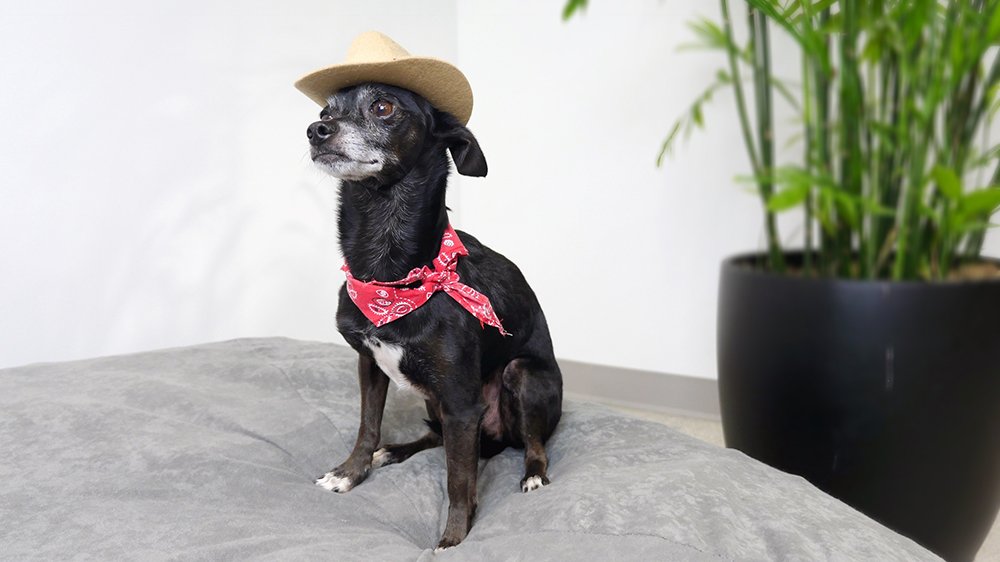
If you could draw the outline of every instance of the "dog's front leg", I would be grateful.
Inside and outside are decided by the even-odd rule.
[[[447,485],[449,500],[448,517],[443,535],[437,549],[444,549],[457,545],[466,537],[472,524],[477,505],[477,479],[480,437],[480,425],[485,408],[480,402],[464,405],[460,410],[449,412],[443,404],[441,418],[447,469]]]
[[[375,363],[372,358],[361,355],[359,359],[358,368],[361,399],[361,418],[356,442],[350,455],[346,461],[316,480],[316,484],[335,492],[347,492],[366,478],[371,470],[372,456],[380,440],[381,426],[389,379]]]

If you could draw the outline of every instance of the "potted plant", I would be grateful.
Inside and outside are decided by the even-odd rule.
[[[720,0],[722,22],[703,19],[691,25],[703,45],[725,53],[717,78],[668,134],[660,152],[661,161],[681,134],[703,123],[703,106],[716,90],[728,88],[733,91],[752,171],[748,178],[761,198],[767,251],[730,258],[722,264],[718,318],[719,389],[726,444],[783,470],[793,472],[950,560],[972,560],[1000,509],[1000,262],[981,256],[985,234],[1000,203],[1000,146],[987,142],[1000,88],[1000,0],[747,0],[746,43],[735,40],[728,0]],[[772,110],[777,97],[793,105],[798,114],[801,158],[778,165]],[[801,59],[801,74],[794,85],[771,75],[771,29],[791,37]],[[795,209],[803,214],[801,248],[786,249],[775,215]],[[569,0],[563,14],[568,18],[587,1]]]

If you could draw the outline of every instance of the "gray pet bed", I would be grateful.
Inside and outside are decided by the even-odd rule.
[[[248,339],[201,346],[57,364],[42,364],[0,371],[0,519],[0,559],[10,559],[417,560],[937,560],[933,555],[798,479],[772,469],[739,454],[681,435],[661,425],[633,419],[590,404],[568,401],[560,427],[548,445],[552,485],[527,494],[519,492],[523,453],[511,449],[480,465],[478,516],[469,536],[459,547],[433,554],[447,514],[444,457],[440,448],[422,452],[406,462],[376,470],[364,484],[347,494],[333,494],[313,485],[313,478],[344,459],[357,431],[359,403],[353,351],[336,345],[277,339]],[[393,442],[421,435],[423,408],[414,397],[391,392],[382,437]]]

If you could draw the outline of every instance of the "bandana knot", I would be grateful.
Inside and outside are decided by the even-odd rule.
[[[432,263],[433,269],[427,266],[412,269],[405,278],[397,281],[384,282],[375,280],[368,282],[359,281],[353,277],[346,262],[342,268],[347,277],[347,291],[350,298],[362,313],[374,324],[379,327],[402,317],[423,305],[437,292],[444,292],[479,320],[483,327],[487,324],[495,327],[505,336],[511,335],[503,327],[487,296],[460,282],[457,266],[458,256],[467,256],[468,252],[452,227],[448,224],[443,235],[439,254]]]

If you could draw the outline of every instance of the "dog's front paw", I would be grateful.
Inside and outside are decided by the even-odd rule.
[[[545,476],[539,476],[527,476],[521,480],[521,486],[522,492],[528,492],[542,487],[549,484],[550,480]]]
[[[347,477],[337,476],[334,471],[330,471],[321,477],[315,480],[315,484],[327,490],[341,493],[346,492],[354,487],[354,483]]]
[[[457,507],[452,504],[449,508],[448,520],[441,538],[435,550],[437,552],[456,546],[464,540],[468,534],[472,524],[476,508],[475,504],[468,506]]]
[[[447,532],[434,550],[434,553],[439,553],[447,549],[457,546],[461,542],[464,537],[458,538],[449,538]]]
[[[361,482],[367,476],[367,472],[363,472],[358,474],[354,474],[340,467],[332,470],[315,480],[315,484],[327,490],[340,493],[344,493],[350,490]]]

